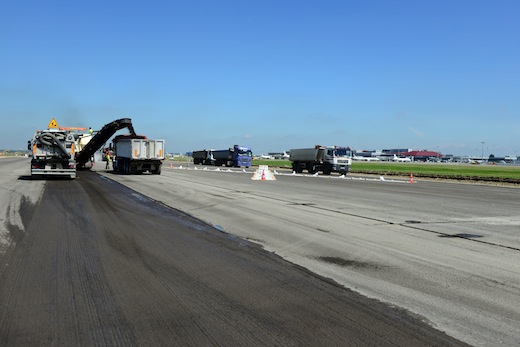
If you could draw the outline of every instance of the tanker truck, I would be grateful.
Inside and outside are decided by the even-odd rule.
[[[235,147],[223,150],[207,150],[193,151],[192,156],[195,164],[199,164],[219,166],[224,165],[228,167],[243,167],[250,168],[252,161],[252,153],[251,148],[237,145],[233,145]]]
[[[294,172],[301,173],[305,168],[311,175],[320,171],[329,176],[332,172],[338,172],[341,174],[346,174],[350,171],[351,163],[350,148],[331,146],[327,147],[318,145],[313,148],[291,149],[289,159],[292,163],[292,168]]]
[[[112,141],[112,149],[115,158],[113,164],[114,171],[118,173],[129,174],[141,174],[147,171],[153,174],[160,174],[165,151],[165,144],[164,140],[155,140],[147,139],[146,136],[138,135],[117,135]]]
[[[31,177],[59,176],[66,177],[73,179],[76,178],[75,143],[78,136],[76,130],[86,130],[86,128],[60,128],[54,118],[50,122],[47,130],[37,130],[32,139],[28,141],[28,150],[32,151],[31,168]]]

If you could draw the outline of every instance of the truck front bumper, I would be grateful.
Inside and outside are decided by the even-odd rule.
[[[249,168],[251,165],[251,161],[237,161],[237,167],[245,167]]]
[[[335,172],[341,172],[348,173],[350,170],[351,165],[336,165],[332,167]]]

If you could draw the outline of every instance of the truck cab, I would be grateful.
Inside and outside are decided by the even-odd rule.
[[[235,145],[234,147],[233,156],[233,160],[234,166],[239,167],[244,167],[248,168],[251,166],[252,162],[252,152],[251,148]]]
[[[350,147],[342,147],[335,146],[331,147],[327,147],[326,151],[329,163],[331,164],[333,172],[338,172],[341,174],[347,174],[350,170],[352,162],[352,152]]]

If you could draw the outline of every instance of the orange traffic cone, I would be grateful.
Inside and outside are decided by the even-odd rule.
[[[170,161],[170,169],[174,168],[173,167],[173,165]]]
[[[264,169],[263,171],[262,169],[261,180],[266,180],[265,173]]]
[[[408,182],[409,183],[415,183],[413,175],[413,173],[410,174],[410,178]]]

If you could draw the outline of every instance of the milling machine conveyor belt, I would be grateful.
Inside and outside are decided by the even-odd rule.
[[[117,131],[126,127],[130,132],[130,134],[134,136],[136,135],[130,118],[121,118],[123,119],[116,120],[103,126],[103,128],[97,132],[83,149],[76,157],[77,168],[79,169],[83,168],[88,161],[89,161],[96,151],[100,149]]]

